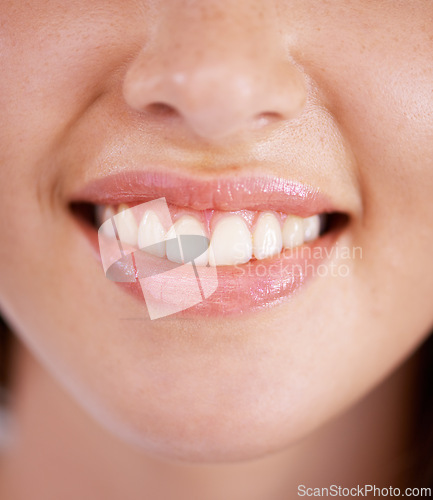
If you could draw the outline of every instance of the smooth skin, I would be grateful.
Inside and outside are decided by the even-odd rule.
[[[3,456],[0,480],[1,498],[142,499],[146,492],[154,499],[185,498],[255,500],[296,497],[296,484],[357,484],[367,480],[398,485],[401,470],[395,465],[407,446],[415,352],[433,326],[433,200],[433,27],[433,3],[428,0],[395,1],[323,0],[130,0],[3,1],[0,16],[0,132],[0,309],[20,340],[15,359],[16,383],[13,406],[18,435]],[[363,249],[352,258],[336,255],[335,265],[349,265],[350,275],[326,275],[313,281],[292,299],[266,311],[239,317],[125,321],[142,316],[144,307],[105,278],[89,244],[68,208],[72,194],[90,180],[132,168],[148,168],[152,165],[193,176],[273,175],[317,186],[350,216],[340,246]]]

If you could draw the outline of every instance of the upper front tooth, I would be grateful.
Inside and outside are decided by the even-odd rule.
[[[134,216],[132,212],[127,205],[121,204],[118,208],[118,214],[114,218],[116,226],[120,241],[127,244],[135,246],[137,245],[138,228],[137,223]]]
[[[256,259],[264,259],[280,253],[282,249],[282,234],[279,220],[277,218],[273,213],[264,213],[259,216],[253,235],[253,252]]]
[[[248,262],[252,256],[252,239],[251,234],[244,220],[240,216],[234,215],[222,217],[215,227],[211,239],[209,257],[209,263],[211,266],[226,265],[234,265]]]
[[[286,248],[293,248],[302,245],[304,242],[304,223],[302,218],[296,216],[288,215],[284,223],[283,228],[283,246]]]
[[[194,260],[195,265],[204,266],[208,264],[208,246],[209,241],[206,234],[204,227],[195,217],[188,215],[184,215],[175,222],[166,235],[167,245],[166,250],[168,260],[173,262],[182,263]],[[193,238],[188,238],[188,236],[193,236]]]
[[[160,257],[165,257],[166,253],[165,234],[165,230],[157,214],[151,210],[147,210],[141,220],[138,229],[138,247],[147,253]]]
[[[314,240],[319,237],[320,231],[320,215],[315,215],[304,219],[304,241],[308,242]]]

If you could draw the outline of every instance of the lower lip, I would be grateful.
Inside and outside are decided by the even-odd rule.
[[[197,304],[175,313],[176,317],[189,318],[200,317],[237,316],[259,311],[279,304],[290,299],[294,294],[299,292],[307,283],[325,274],[320,268],[327,265],[326,262],[332,254],[332,250],[338,234],[334,231],[324,235],[312,243],[286,251],[279,255],[265,260],[253,260],[248,263],[236,266],[222,266],[215,268],[197,267],[201,290],[206,289],[209,281],[217,271],[218,284],[214,293]],[[182,276],[182,266],[172,265],[180,271],[175,278],[168,278],[164,273],[171,264],[165,259],[153,259],[162,263],[161,274],[153,276],[153,286],[152,300],[162,311],[165,307],[174,305],[197,293],[198,286],[195,276],[188,275]],[[116,282],[116,285],[140,301],[146,303],[140,281],[136,280],[128,283]],[[97,249],[97,238],[93,229],[92,239]],[[127,273],[137,276],[137,269],[130,269]]]

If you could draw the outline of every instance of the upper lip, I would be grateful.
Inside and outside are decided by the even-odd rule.
[[[318,213],[343,212],[344,208],[337,205],[328,194],[313,186],[279,177],[250,175],[215,177],[193,177],[165,171],[152,171],[133,170],[118,173],[89,181],[84,187],[73,194],[71,202],[85,202],[102,205],[131,204],[143,203],[150,200],[164,197],[167,203],[196,210],[205,210],[209,209],[229,211],[248,210],[272,210],[307,217]]]

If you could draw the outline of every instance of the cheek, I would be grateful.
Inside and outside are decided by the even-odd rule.
[[[375,44],[375,51],[369,54],[368,61],[376,70],[367,72],[367,62],[360,61],[356,81],[347,81],[347,85],[352,85],[352,92],[338,96],[342,110],[342,123],[359,165],[359,175],[364,201],[363,221],[356,230],[355,240],[364,248],[364,263],[359,268],[360,278],[367,282],[363,276],[370,276],[370,301],[373,311],[380,312],[381,308],[386,308],[398,324],[404,317],[412,317],[411,311],[417,311],[419,315],[429,317],[431,327],[433,315],[430,298],[433,292],[433,260],[431,256],[433,245],[433,204],[432,200],[433,180],[433,95],[430,90],[433,79],[433,67],[427,63],[433,56],[433,43],[427,37],[419,41],[424,50],[421,54],[414,51],[416,39],[411,46],[406,46],[402,37],[400,45],[394,46],[389,42],[387,52],[379,43]],[[416,318],[411,329],[408,323],[408,334],[415,331]]]
[[[365,218],[378,219],[380,215],[382,220],[395,234],[423,234],[426,228],[432,225],[433,213],[433,204],[431,200],[431,191],[433,187],[433,95],[430,90],[433,80],[433,68],[427,63],[433,56],[433,43],[430,49],[425,45],[426,51],[414,58],[413,54],[399,53],[398,63],[386,65],[390,58],[391,54],[382,54],[382,60],[377,61],[375,74],[361,68],[357,84],[352,81],[352,92],[338,97],[339,102],[346,112],[342,118],[342,122],[359,164],[359,175],[364,194],[365,204]],[[370,63],[374,64],[376,55],[370,58]],[[403,72],[402,68],[410,69]]]
[[[143,17],[134,25],[130,20],[137,17],[130,2],[119,5],[119,1],[103,1],[87,2],[76,0],[65,3],[54,0],[32,1],[23,4],[9,1],[2,4],[2,29],[0,33],[0,67],[7,68],[0,81],[0,120],[1,138],[0,159],[2,166],[14,166],[2,174],[22,185],[22,180],[31,177],[31,182],[43,175],[50,166],[44,158],[53,151],[67,133],[69,128],[112,83],[110,78],[137,47],[137,40],[146,39],[146,12],[142,13]]]
[[[363,248],[363,260],[354,268],[359,277],[359,290],[365,289],[365,300],[372,311],[386,310],[398,323],[398,318],[411,316],[411,311],[421,312],[426,330],[426,317],[432,323],[431,297],[433,285],[433,260],[430,255],[433,244],[433,95],[431,90],[433,79],[433,28],[423,21],[433,14],[433,6],[427,2],[418,2],[391,10],[385,16],[373,5],[360,11],[355,25],[353,18],[354,3],[348,2],[330,22],[329,26],[307,32],[303,45],[306,69],[324,92],[330,109],[352,150],[357,163],[357,174],[362,191],[364,210],[362,218],[353,228],[355,244]]]
[[[59,273],[51,273],[52,267],[62,266],[60,249],[64,246],[63,256],[68,254],[69,235],[74,231],[61,206],[57,206],[57,176],[66,176],[59,168],[56,151],[65,145],[71,127],[92,105],[111,83],[109,77],[128,55],[133,43],[128,41],[138,37],[131,24],[131,31],[125,30],[124,22],[133,16],[128,10],[132,6],[128,2],[120,10],[118,2],[72,0],[66,4],[55,0],[20,2],[7,1],[2,4],[2,29],[0,33],[0,67],[7,68],[0,81],[0,227],[2,238],[0,249],[4,271],[2,275],[4,284],[12,266],[26,276],[25,280],[28,292],[37,293]],[[11,289],[19,289],[20,282],[10,272]],[[141,23],[141,29],[145,35],[145,23]],[[32,308],[30,300],[26,307]]]
[[[350,1],[334,13],[326,27],[300,18],[299,23],[308,27],[300,43],[300,57],[306,69],[321,90],[330,110],[348,141],[358,163],[358,176],[363,189],[366,217],[370,209],[387,217],[393,213],[405,219],[408,211],[413,219],[425,214],[431,220],[433,205],[430,194],[433,183],[433,96],[432,92],[433,72],[433,28],[424,22],[433,15],[433,5],[428,2],[417,2],[389,10],[384,18],[383,6],[372,3],[367,9]]]

